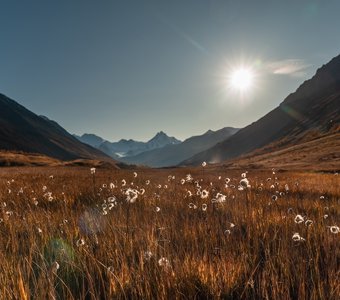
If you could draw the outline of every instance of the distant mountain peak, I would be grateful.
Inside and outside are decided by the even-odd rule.
[[[151,140],[156,138],[169,137],[164,131],[160,131],[156,133],[156,134]]]
[[[152,148],[155,148],[155,144],[156,142],[157,146],[156,148],[160,148],[168,144],[177,144],[182,142],[174,137],[172,137],[168,136],[165,132],[161,131],[159,131],[154,137],[147,142],[147,144],[152,146]]]

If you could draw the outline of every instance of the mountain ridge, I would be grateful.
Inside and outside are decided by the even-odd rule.
[[[222,140],[231,135],[236,133],[239,129],[231,127],[226,127],[216,131],[209,130],[203,134],[191,137],[183,141],[182,143],[174,145],[168,145],[162,148],[156,149],[149,151],[130,157],[125,157],[120,160],[124,162],[129,163],[147,165],[153,167],[165,167],[174,166],[181,162],[183,159],[188,158],[195,153],[197,153],[216,144],[217,142]]]
[[[136,141],[132,139],[121,139],[117,142],[111,142],[104,139],[94,134],[84,134],[81,136],[75,136],[81,141],[87,143],[99,149],[108,155],[118,160],[120,157],[137,155],[143,152],[149,151],[155,149],[161,148],[167,145],[172,144],[177,144],[182,142],[174,137],[169,136],[162,131],[159,131],[150,139],[146,142]],[[103,141],[99,143],[101,138]]]

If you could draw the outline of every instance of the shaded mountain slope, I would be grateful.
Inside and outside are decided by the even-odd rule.
[[[80,158],[91,159],[110,160],[109,157],[100,151],[80,142],[57,123],[45,117],[41,117],[35,114],[13,100],[0,93],[0,149],[4,150],[21,151],[29,153],[39,153],[51,157],[63,160],[70,160]]]

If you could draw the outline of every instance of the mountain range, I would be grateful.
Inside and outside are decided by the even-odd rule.
[[[174,137],[170,137],[162,131],[159,131],[153,138],[146,142],[142,142],[131,139],[127,140],[123,139],[117,142],[110,142],[94,134],[84,134],[80,136],[75,135],[81,142],[86,143],[102,151],[108,155],[116,159],[119,159],[123,157],[130,156],[138,155],[140,153],[157,149],[161,148],[168,145],[176,145],[182,142]]]
[[[236,133],[239,129],[234,128],[230,127],[226,127],[216,131],[209,130],[205,133],[201,135],[197,136],[191,137],[187,139],[181,143],[175,144],[170,144],[164,147],[144,152],[134,156],[129,156],[119,159],[123,162],[130,164],[140,164],[149,166],[154,167],[164,167],[175,166],[184,160],[187,159],[200,152],[210,148],[216,144],[226,139]]]
[[[242,129],[234,135],[209,149],[199,153],[181,163],[181,165],[198,165],[203,161],[211,163],[218,163],[238,157],[247,154],[251,156],[254,151],[258,153],[270,153],[277,150],[292,146],[327,135],[331,135],[334,143],[333,151],[338,153],[336,158],[331,159],[339,159],[340,147],[339,135],[333,134],[339,132],[340,112],[340,55],[339,55],[317,70],[316,74],[309,80],[305,81],[295,92],[291,94],[276,108],[257,121]],[[310,155],[307,151],[304,155]]]

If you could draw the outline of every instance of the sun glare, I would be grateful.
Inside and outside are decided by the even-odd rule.
[[[248,91],[252,86],[253,84],[254,79],[254,75],[252,70],[247,68],[238,68],[231,73],[230,78],[230,83],[231,87],[242,92]]]

